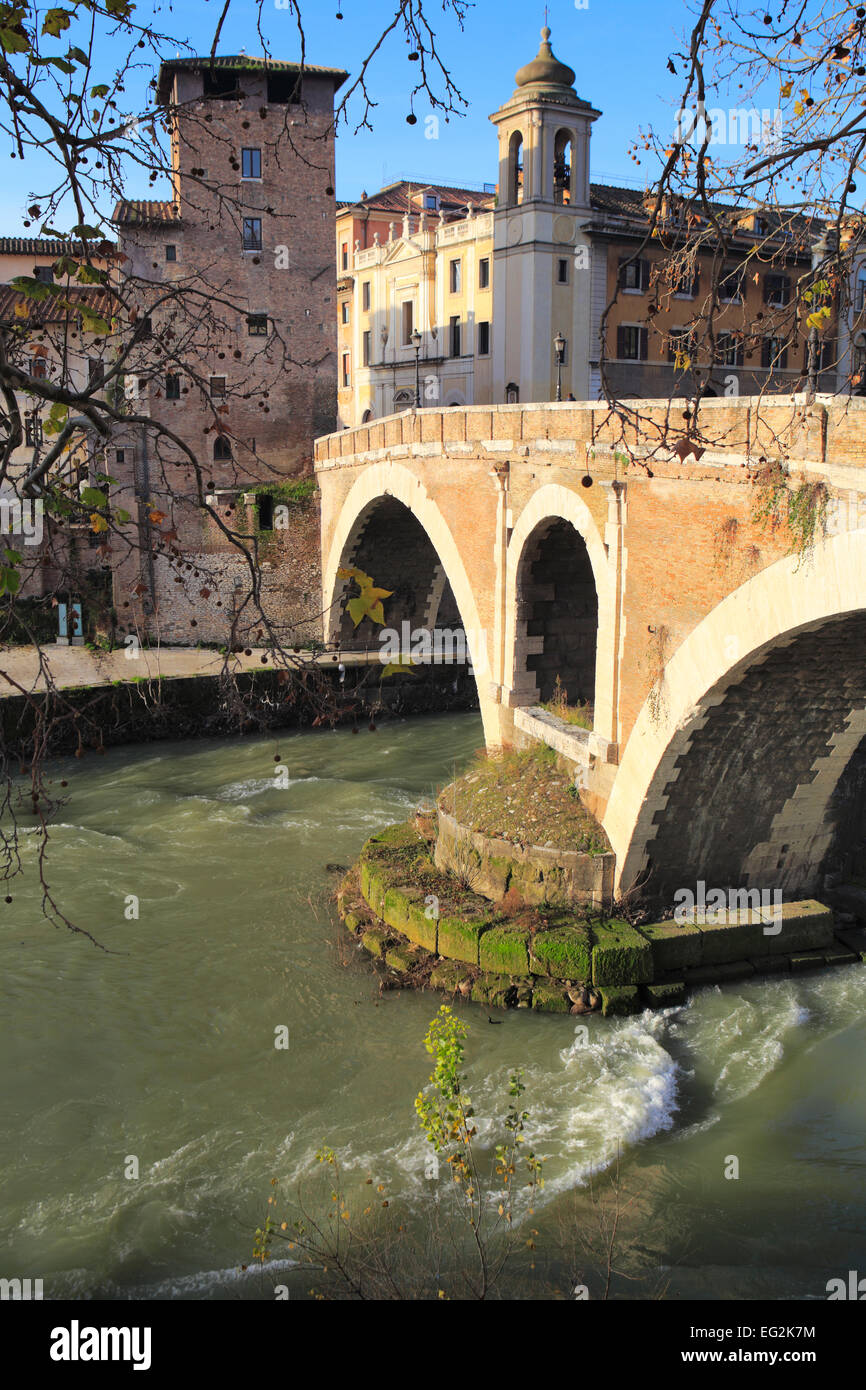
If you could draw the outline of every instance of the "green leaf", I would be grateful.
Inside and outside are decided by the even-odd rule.
[[[88,224],[78,224],[71,229],[71,236],[89,240],[103,239],[105,235],[103,231]]]
[[[0,592],[17,593],[20,587],[20,576],[14,568],[0,566]]]
[[[80,499],[83,504],[90,507],[104,507],[107,503],[107,495],[100,489],[89,487],[85,487],[79,492]]]
[[[47,61],[50,65],[54,66],[66,75],[72,74],[75,70],[74,64],[70,62],[65,58],[56,57],[50,57]]]
[[[107,334],[109,331],[109,325],[107,321],[93,311],[83,306],[76,306],[81,317],[83,324],[88,330],[98,334]]]
[[[69,28],[71,24],[71,16],[68,11],[58,8],[52,8],[47,11],[41,31],[43,35],[47,34],[53,37],[58,37],[60,33]]]
[[[0,46],[5,52],[18,53],[28,52],[30,48],[30,40],[26,34],[8,28],[0,27]]]
[[[94,100],[107,96],[110,89],[108,85],[104,84],[97,84],[90,89],[90,98]]]
[[[16,565],[21,563],[23,557],[19,552],[6,548],[4,552],[7,564],[12,565]]]
[[[131,519],[130,513],[126,510],[121,508],[115,510],[114,515],[115,521],[119,524],[123,525],[128,523]]]

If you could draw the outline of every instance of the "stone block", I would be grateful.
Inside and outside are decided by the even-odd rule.
[[[571,925],[564,925],[548,930],[537,931],[532,940],[529,967],[533,975],[547,976],[584,982],[589,982],[592,977],[592,948],[590,931],[586,923],[576,922]]]
[[[479,964],[482,970],[497,973],[522,976],[529,974],[529,958],[527,946],[527,932],[519,928],[504,926],[495,926],[482,934],[479,944]]]
[[[593,923],[592,982],[596,985],[623,986],[649,983],[655,978],[651,944],[639,931],[624,921],[614,919],[606,922]]]
[[[602,1001],[602,1013],[604,1017],[630,1015],[641,1011],[642,1005],[638,988],[632,985],[622,986],[607,985],[600,989]]]
[[[699,965],[701,952],[701,934],[697,927],[687,923],[680,924],[672,920],[642,925],[639,929],[641,934],[649,940],[651,946],[654,970],[656,976],[666,972]]]

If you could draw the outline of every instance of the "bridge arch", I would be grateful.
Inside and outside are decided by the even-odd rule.
[[[609,739],[612,714],[614,593],[606,551],[592,513],[579,494],[560,484],[546,484],[538,489],[520,513],[508,543],[505,604],[506,617],[505,650],[513,704],[530,702],[528,696],[526,634],[521,631],[527,621],[527,606],[520,596],[535,552],[543,548],[545,537],[554,534],[561,543],[565,523],[573,528],[578,546],[574,549],[578,563],[582,552],[586,557],[588,577],[594,582],[596,608],[593,618],[596,629],[591,662],[591,688],[586,696],[593,701],[596,729]],[[540,699],[548,698],[548,691],[539,687]],[[573,686],[569,691],[570,698],[579,696]],[[579,680],[581,675],[575,666],[575,676]]]
[[[640,883],[649,897],[668,901],[675,890],[703,879],[710,887],[778,887],[787,898],[820,892],[824,873],[840,865],[842,853],[866,853],[866,531],[852,531],[818,542],[806,562],[784,557],[742,585],[717,605],[682,643],[666,666],[662,685],[644,703],[625,748],[603,820],[617,857],[618,892]]]
[[[482,626],[475,597],[457,543],[441,512],[418,477],[411,470],[398,463],[383,460],[364,469],[356,479],[340,509],[323,571],[323,598],[326,640],[340,640],[340,619],[346,582],[338,577],[340,567],[357,562],[359,544],[366,529],[373,523],[386,530],[391,518],[403,529],[407,542],[415,544],[427,569],[424,576],[423,614],[415,609],[413,626],[434,626],[444,604],[444,622],[454,609],[465,632],[476,681],[487,743],[500,742],[498,711],[490,699],[490,635]],[[390,587],[385,573],[368,570],[382,587]]]

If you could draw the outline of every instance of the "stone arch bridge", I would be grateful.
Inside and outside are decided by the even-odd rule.
[[[779,398],[706,401],[696,424],[684,402],[628,401],[640,424],[612,418],[603,402],[415,410],[319,439],[315,462],[322,496],[322,556],[326,637],[348,648],[380,640],[367,622],[356,630],[342,612],[340,567],[357,565],[394,594],[384,606],[388,628],[466,630],[488,746],[542,738],[572,759],[585,799],[604,825],[616,855],[618,889],[669,899],[676,887],[702,879],[716,887],[781,888],[786,898],[820,893],[830,875],[866,872],[866,400]],[[818,522],[812,543],[798,548],[787,525],[758,517],[760,510],[785,514],[786,499],[773,490],[773,469],[783,459],[803,517]],[[588,702],[592,729],[564,725],[538,707],[552,697],[558,678],[571,703]]]

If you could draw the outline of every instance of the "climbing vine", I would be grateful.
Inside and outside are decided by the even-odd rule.
[[[812,482],[805,480],[797,487],[792,486],[788,469],[780,460],[764,461],[753,482],[757,490],[752,516],[753,523],[774,531],[785,526],[791,536],[793,552],[801,560],[810,554],[817,539],[825,537],[829,496],[826,485],[822,480]]]

